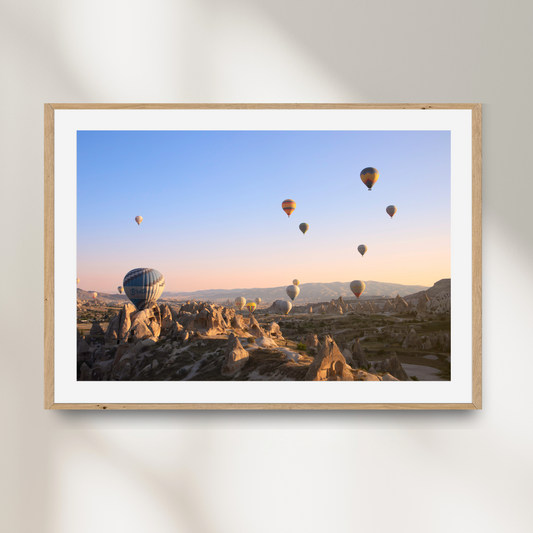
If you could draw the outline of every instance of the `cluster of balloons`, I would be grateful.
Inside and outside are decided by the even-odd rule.
[[[256,301],[249,301],[248,303],[244,297],[237,297],[235,300],[235,307],[239,310],[241,310],[246,306],[251,315],[255,310],[262,300],[259,297],[254,300]]]

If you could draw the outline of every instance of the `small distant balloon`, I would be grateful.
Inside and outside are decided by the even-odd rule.
[[[293,284],[294,285],[290,285],[286,288],[286,292],[289,297],[294,301],[294,300],[298,295],[300,291],[299,287],[298,286]]]
[[[238,310],[242,310],[246,304],[246,299],[243,297],[237,297],[235,300],[235,306]]]
[[[391,218],[396,214],[397,210],[396,206],[392,205],[389,205],[386,209],[387,215],[388,213]]]
[[[141,216],[137,216],[135,217],[135,221],[136,221],[139,226],[143,220],[143,217]]]
[[[358,246],[358,250],[361,255],[364,256],[368,249],[366,245],[362,244]]]
[[[372,167],[367,167],[361,171],[360,176],[363,183],[367,186],[369,191],[370,191],[379,178],[379,173],[377,169]]]
[[[292,283],[294,283],[292,284],[298,286],[300,283],[298,279],[294,279]]]
[[[351,282],[350,287],[351,290],[357,298],[364,292],[366,286],[364,282],[360,280],[355,280]]]
[[[261,297],[260,299],[259,297],[255,299],[255,303],[258,305],[260,304],[262,300],[261,301]]]
[[[93,292],[92,295],[93,300],[96,300],[98,294],[96,293],[98,292]]]
[[[77,278],[77,284],[79,284],[80,280],[81,279]]]
[[[122,286],[118,286],[118,291],[121,295],[124,291],[124,290]]]
[[[276,301],[276,307],[278,311],[282,314],[287,315],[290,311],[292,308],[292,303],[285,300],[280,300]]]
[[[300,231],[305,235],[309,228],[309,224],[305,223],[301,223],[299,226]]]
[[[282,209],[285,211],[289,218],[290,218],[290,216],[294,211],[296,207],[296,203],[294,200],[288,199],[282,202]]]
[[[246,306],[248,309],[251,315],[253,313],[257,306],[258,305],[254,302],[249,302],[245,304],[247,305]]]

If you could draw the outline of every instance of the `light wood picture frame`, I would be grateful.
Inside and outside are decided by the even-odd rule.
[[[115,410],[147,409],[228,410],[463,410],[482,409],[482,110],[481,104],[44,104],[44,236],[45,241],[44,304],[44,409]],[[442,386],[442,393],[432,389],[435,382],[383,383],[350,382],[351,387],[364,386],[374,390],[379,385],[406,391],[425,390],[430,401],[413,401],[391,400],[396,392],[384,396],[384,401],[350,401],[351,395],[346,383],[305,383],[305,391],[324,389],[332,393],[317,393],[317,401],[311,401],[308,392],[302,393],[305,401],[279,401],[284,397],[298,398],[300,394],[243,396],[241,401],[229,401],[221,394],[221,401],[207,391],[211,383],[203,381],[201,390],[190,387],[190,401],[161,401],[155,392],[151,400],[136,391],[157,382],[135,382],[135,390],[122,381],[100,382],[92,392],[92,382],[78,382],[70,357],[76,359],[75,337],[63,334],[62,317],[68,317],[68,323],[75,307],[75,287],[69,277],[76,260],[76,205],[71,205],[76,193],[76,131],[118,131],[191,130],[191,115],[200,125],[194,129],[223,131],[313,130],[315,116],[317,132],[335,130],[335,123],[344,124],[339,129],[359,131],[375,130],[403,131],[401,124],[414,120],[411,131],[451,131],[451,202],[460,201],[462,207],[451,210],[452,273],[453,285],[469,289],[453,295],[451,369],[450,387],[456,383],[463,388],[452,391]],[[453,249],[455,236],[453,228],[460,225],[466,237],[468,252],[459,258]],[[457,331],[453,317],[457,306],[468,310],[468,326],[463,333]],[[346,401],[336,401],[335,387],[342,387]],[[455,358],[460,358],[464,373],[454,374]],[[455,259],[459,259],[465,268],[456,278]],[[354,187],[364,187],[359,180],[359,169],[354,169]],[[73,250],[65,267],[61,250]],[[454,183],[461,172],[463,177],[462,192]],[[465,190],[468,198],[467,204],[459,198]],[[267,382],[257,382],[256,388],[264,388]],[[465,337],[455,346],[454,338]],[[296,384],[284,384],[285,391]],[[263,398],[248,402],[248,397]],[[240,116],[246,116],[241,125]]]

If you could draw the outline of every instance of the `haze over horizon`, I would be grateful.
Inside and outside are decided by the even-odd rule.
[[[79,131],[78,136],[78,247],[77,251],[79,286],[112,294],[130,269],[141,267],[156,268],[166,277],[166,292],[193,292],[199,290],[276,287],[290,284],[295,277],[304,283],[329,283],[344,279],[380,280],[384,283],[429,286],[450,275],[450,133],[445,131],[407,132],[309,131],[200,131],[136,132]],[[381,177],[369,193],[358,176],[367,165],[377,167]],[[281,202],[290,197],[298,204],[290,218],[281,210]],[[391,203],[399,210],[392,221],[384,210]],[[311,226],[305,237],[297,227],[304,221]],[[365,243],[369,250],[362,258],[356,247]],[[140,227],[133,221],[136,214],[145,217]]]

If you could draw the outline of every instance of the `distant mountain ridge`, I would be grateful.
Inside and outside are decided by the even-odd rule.
[[[167,298],[176,298],[182,300],[210,301],[221,303],[227,300],[233,301],[237,297],[242,296],[248,300],[253,300],[258,297],[262,299],[265,304],[278,299],[288,299],[285,286],[269,288],[250,288],[224,289],[213,289],[189,292],[164,292],[160,299],[164,301]],[[350,282],[333,282],[331,283],[305,283],[300,285],[300,293],[296,300],[298,304],[312,303],[329,301],[340,297],[353,298],[354,296],[349,287]],[[428,287],[417,285],[409,285],[372,281],[365,281],[366,287],[361,299],[380,297],[394,297],[398,294],[404,296],[427,290]],[[98,299],[119,304],[129,301],[125,294],[98,293]],[[92,300],[92,291],[77,289],[77,298],[84,300]]]
[[[233,301],[237,296],[242,296],[248,300],[252,300],[258,297],[265,302],[271,302],[277,299],[287,299],[286,286],[269,288],[246,288],[225,290],[217,289],[189,292],[165,292],[162,296],[184,299],[208,300],[218,302],[229,300]],[[350,282],[333,282],[331,283],[306,283],[299,285],[300,293],[296,300],[300,304],[327,301],[343,296],[345,298],[352,298],[353,294],[350,289]],[[393,297],[397,294],[403,296],[428,289],[428,287],[417,285],[405,285],[373,281],[365,281],[366,289],[361,298],[376,297],[380,296],[387,297]]]

